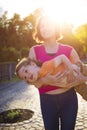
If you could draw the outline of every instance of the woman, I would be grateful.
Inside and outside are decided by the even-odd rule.
[[[45,130],[58,130],[59,128],[59,122],[60,120],[60,124],[61,130],[74,130],[77,113],[78,107],[78,102],[76,93],[74,89],[75,88],[69,89],[64,89],[60,87],[61,86],[61,82],[59,82],[59,74],[61,78],[61,71],[54,76],[50,75],[50,73],[44,78],[43,78],[37,82],[36,83],[35,85],[37,85],[40,95],[40,99],[41,107],[42,114],[45,128]],[[72,63],[76,64],[77,63],[80,61],[79,57],[75,50],[71,46],[60,44],[62,43],[57,42],[57,40],[61,38],[61,33],[60,29],[55,22],[50,20],[49,18],[44,16],[44,17],[39,18],[39,19],[36,24],[35,31],[34,35],[33,36],[36,41],[42,43],[42,44],[34,46],[30,49],[29,57],[32,59],[37,60],[38,60],[43,63],[56,57],[57,56],[62,54],[68,57]],[[69,74],[67,80],[75,80],[74,75],[72,77],[74,78],[70,78]],[[64,84],[65,86],[67,85],[65,84]],[[48,85],[45,85],[46,84]],[[59,85],[59,88],[58,86]]]

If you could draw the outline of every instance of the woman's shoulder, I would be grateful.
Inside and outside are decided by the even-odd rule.
[[[39,57],[37,56],[39,55],[43,54],[41,53],[44,52],[44,45],[40,44],[42,45],[39,44],[39,45],[32,46],[30,49],[30,55],[34,55],[35,58]]]
[[[31,47],[33,48],[38,48],[43,46],[43,44],[39,44],[37,45]]]
[[[34,50],[39,48],[43,45],[38,44],[40,45],[35,45],[30,48],[30,50]]]
[[[36,54],[40,51],[38,50],[42,50],[40,49],[42,45],[34,45],[36,46],[32,46],[29,51],[29,57],[35,57],[34,60],[36,58]]]
[[[68,47],[73,48],[71,45],[60,43],[60,46],[64,47]]]
[[[73,47],[71,45],[60,43],[60,47],[64,48],[65,49],[73,49]]]

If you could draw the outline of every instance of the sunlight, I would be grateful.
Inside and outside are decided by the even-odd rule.
[[[51,1],[47,0],[49,1],[44,0],[43,3],[43,8],[44,8],[46,13],[53,19],[56,20],[61,23],[62,22],[69,23],[77,25],[79,25],[83,23],[85,20],[87,23],[87,18],[84,17],[84,13],[86,13],[85,8],[84,10],[84,6],[82,6],[81,0],[55,0]]]
[[[16,1],[12,0],[2,0],[0,1],[1,5],[5,11],[8,11],[8,14],[10,18],[14,13],[18,13],[21,17],[29,16],[28,15],[37,9],[42,7],[43,8],[44,8],[46,13],[54,20],[56,20],[61,23],[64,22],[62,23],[67,23],[72,24],[79,25],[83,23],[87,22],[86,11],[87,13],[87,0],[14,0]]]

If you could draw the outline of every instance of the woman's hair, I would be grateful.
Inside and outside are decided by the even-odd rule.
[[[18,64],[16,65],[15,74],[19,77],[18,71],[19,71],[22,66],[30,65],[31,61],[32,62],[36,63],[36,65],[41,67],[42,65],[43,64],[39,61],[31,59],[27,57],[25,57],[21,60],[20,60]]]
[[[33,35],[33,39],[38,43],[43,43],[44,42],[44,38],[41,36],[39,26],[41,19],[47,19],[45,18],[49,19],[50,18],[46,16],[42,16],[38,18],[35,25],[35,29]],[[56,38],[57,41],[63,38],[60,24],[56,23],[58,22],[53,22],[55,23],[51,26],[54,26],[55,30],[55,34]]]

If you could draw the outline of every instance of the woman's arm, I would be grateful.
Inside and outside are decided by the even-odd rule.
[[[63,87],[67,87],[65,86],[69,87],[73,87],[87,81],[87,77],[82,74],[86,73],[84,74],[87,75],[86,71],[87,73],[87,65],[84,65],[81,61],[76,51],[73,49],[70,56],[70,61],[74,64],[75,64],[79,67],[75,68],[74,69],[74,70],[76,74],[75,76],[70,74],[70,70],[68,69],[66,69],[66,71],[58,76],[59,80],[58,78],[58,84],[61,84],[58,86]],[[67,81],[65,85],[65,82],[63,85],[63,80],[66,76],[67,77]],[[80,69],[77,69],[78,68]]]
[[[87,77],[87,64],[81,63],[81,69],[82,67],[81,71],[85,77],[86,75]]]
[[[83,64],[78,55],[76,51],[73,49],[70,56],[70,59],[72,63],[77,65],[79,67],[79,71],[78,69],[74,70],[77,74],[77,76],[75,76],[75,82],[79,84],[86,81],[87,79],[87,77],[84,76],[82,72],[83,70]],[[68,80],[70,80],[70,78],[73,78],[68,76]],[[73,82],[72,81],[72,83],[73,83]]]
[[[75,50],[76,49],[72,49],[70,56],[70,60],[73,64],[77,64],[77,63],[82,61],[80,59],[79,56]]]

